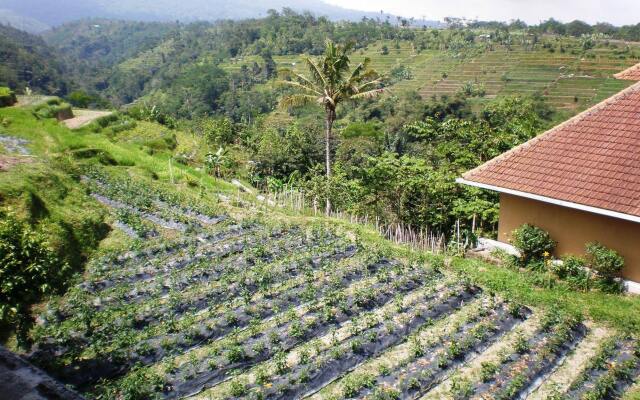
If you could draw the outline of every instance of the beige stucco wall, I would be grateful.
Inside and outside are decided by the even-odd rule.
[[[597,241],[619,252],[625,259],[625,268],[623,272],[623,278],[640,283],[640,224],[577,210],[506,194],[500,194],[499,241],[508,242],[512,231],[526,222],[540,227],[546,230],[558,244],[556,251],[556,256],[567,254],[583,254],[585,242]]]

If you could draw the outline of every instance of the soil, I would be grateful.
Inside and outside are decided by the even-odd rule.
[[[72,118],[64,120],[63,122],[68,128],[73,129],[77,129],[87,125],[99,118],[113,114],[111,111],[102,111],[88,110],[74,109],[73,112],[75,116]]]
[[[12,156],[0,155],[0,171],[7,171],[19,164],[29,163],[33,161],[33,159],[28,157],[20,157]]]

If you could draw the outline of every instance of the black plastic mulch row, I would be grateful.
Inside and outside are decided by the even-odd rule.
[[[399,388],[402,399],[415,399],[425,394],[446,377],[448,373],[483,351],[507,332],[530,315],[530,310],[523,309],[515,316],[509,312],[507,304],[502,304],[499,308],[492,310],[489,316],[472,322],[468,322],[452,335],[441,339],[435,347],[425,350],[425,355],[412,360],[409,364],[392,372],[388,375],[376,378],[379,385]],[[493,326],[481,336],[473,334],[472,329],[486,323]],[[447,345],[451,343],[456,343],[461,349],[461,354],[447,354]],[[365,397],[373,391],[366,388],[359,397]],[[448,356],[444,361],[439,358],[443,352]]]
[[[361,333],[356,337],[349,340],[341,348],[342,352],[336,357],[316,357],[316,363],[312,360],[312,365],[297,365],[291,373],[274,378],[272,387],[263,389],[261,394],[263,399],[289,399],[303,397],[320,389],[338,377],[354,368],[367,359],[378,356],[387,349],[406,340],[407,336],[427,323],[447,315],[457,309],[480,293],[480,288],[471,287],[465,290],[457,291],[445,299],[438,300],[424,309],[412,312],[413,317],[405,324],[390,332],[385,323],[379,323]],[[358,347],[354,350],[351,346],[358,342]],[[332,350],[327,350],[325,356]],[[320,361],[321,365],[316,364]]]
[[[225,354],[214,360],[206,360],[205,364],[200,365],[196,375],[183,371],[175,372],[171,384],[172,390],[165,395],[169,398],[173,398],[187,395],[198,392],[205,388],[214,386],[227,378],[231,372],[236,372],[253,366],[272,357],[278,351],[287,351],[306,340],[322,335],[331,329],[368,310],[386,305],[398,295],[405,294],[421,286],[421,282],[441,277],[439,274],[428,276],[422,271],[417,271],[411,276],[405,277],[406,281],[399,285],[395,282],[377,283],[370,287],[376,292],[376,296],[367,304],[362,307],[356,305],[357,299],[355,295],[349,295],[346,299],[346,312],[339,311],[333,320],[326,320],[322,318],[322,311],[320,307],[304,315],[308,318],[317,318],[319,322],[302,337],[295,338],[288,334],[289,330],[294,322],[288,322],[282,326],[259,334],[242,343],[242,347],[247,356],[245,360],[239,362],[231,363],[225,360]],[[270,341],[275,333],[281,340],[276,345],[257,353],[252,349],[256,343]],[[216,368],[212,370],[208,366],[208,361],[215,361]]]

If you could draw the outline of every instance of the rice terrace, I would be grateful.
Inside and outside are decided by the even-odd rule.
[[[40,0],[21,0],[0,11],[0,399],[137,400],[157,399],[576,400],[640,400],[640,87],[640,25],[553,20],[500,22],[447,17],[439,20],[346,9],[327,3],[288,1],[292,9],[225,1],[166,1],[152,13],[142,0],[63,2],[53,7]]]

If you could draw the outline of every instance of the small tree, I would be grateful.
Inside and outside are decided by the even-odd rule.
[[[284,108],[297,107],[315,103],[323,107],[325,114],[325,135],[326,177],[328,186],[331,176],[331,161],[330,144],[333,125],[336,119],[336,107],[345,100],[355,100],[374,97],[385,90],[380,88],[381,80],[373,69],[368,68],[371,61],[367,58],[351,71],[349,54],[354,46],[350,43],[343,46],[327,41],[324,55],[317,60],[306,57],[305,61],[310,74],[309,78],[288,70],[282,70],[281,74],[284,79],[279,82],[294,89],[299,93],[285,95],[280,101],[280,106]],[[331,203],[328,195],[326,201],[326,209],[327,215],[331,210]]]
[[[221,147],[214,153],[210,153],[206,154],[205,159],[205,165],[208,172],[213,174],[216,178],[220,178],[222,175],[222,167],[226,164],[227,160],[227,151]]]

